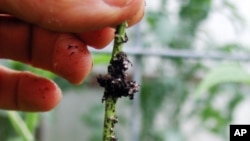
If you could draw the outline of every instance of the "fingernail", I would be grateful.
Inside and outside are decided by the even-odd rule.
[[[104,2],[111,6],[119,7],[123,7],[131,3],[133,0],[104,0]]]

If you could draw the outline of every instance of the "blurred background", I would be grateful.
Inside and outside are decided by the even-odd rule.
[[[124,50],[133,64],[129,72],[129,76],[134,79],[141,85],[141,89],[133,101],[123,98],[118,101],[117,114],[119,122],[116,127],[116,135],[120,141],[229,141],[229,124],[250,124],[250,62],[250,18],[249,13],[250,1],[224,0],[147,0],[145,17],[137,26],[128,29],[129,42],[125,46]],[[93,70],[84,83],[79,86],[75,86],[49,72],[37,69],[9,60],[1,60],[1,64],[17,70],[29,70],[56,81],[63,91],[64,96],[62,101],[57,108],[50,112],[44,113],[19,113],[0,110],[0,141],[30,141],[34,135],[36,141],[101,141],[104,115],[104,104],[100,102],[104,91],[96,82],[96,77],[100,74],[106,74],[112,48],[112,44],[103,50],[90,49],[93,55],[94,65]]]

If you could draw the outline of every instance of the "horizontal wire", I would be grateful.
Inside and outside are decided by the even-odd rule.
[[[213,52],[196,52],[188,50],[167,49],[149,49],[137,47],[133,47],[133,49],[131,48],[124,48],[124,53],[125,51],[128,55],[139,56],[156,56],[168,58],[174,58],[193,59],[202,59],[219,60],[223,60],[242,61],[250,61],[250,55],[246,53],[242,54],[238,53],[229,54],[231,53]],[[90,49],[91,52],[95,54],[110,54],[111,52],[111,50],[110,49],[106,49],[100,50]]]

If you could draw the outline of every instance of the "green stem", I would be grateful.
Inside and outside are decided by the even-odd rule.
[[[12,111],[8,111],[7,114],[14,128],[17,132],[18,133],[22,136],[25,141],[34,141],[33,135],[32,134],[28,128],[25,123],[17,112]]]
[[[113,99],[112,97],[108,97],[105,101],[105,113],[104,126],[103,137],[103,141],[112,141],[112,139],[115,139],[114,127],[114,123],[115,124],[117,120],[116,113],[116,105],[117,99]]]
[[[119,25],[116,28],[115,35],[114,46],[113,44],[112,58],[111,58],[112,60],[114,56],[115,57],[119,52],[122,52],[124,42],[126,42],[126,32],[127,22],[123,22],[123,23]]]
[[[105,99],[105,111],[104,124],[103,137],[103,141],[116,141],[116,139],[114,131],[114,126],[117,121],[116,110],[116,108],[117,98],[115,98],[111,96],[110,96]],[[115,37],[112,54],[111,61],[118,53],[122,52],[124,42],[126,42],[126,32],[127,22],[123,22],[123,23],[117,26],[116,28]]]

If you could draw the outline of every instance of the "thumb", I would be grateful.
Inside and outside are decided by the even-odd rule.
[[[100,29],[106,27],[110,26],[114,26],[126,20],[131,21],[132,24],[140,20],[143,14],[144,4],[144,0],[81,0],[73,0],[75,1],[61,0],[59,3],[57,0],[53,0],[33,1],[29,0],[15,1],[10,1],[0,1],[0,11],[4,11],[5,13],[10,14],[27,22],[32,23],[38,25],[47,29],[66,32],[77,32],[79,33],[84,31]]]

